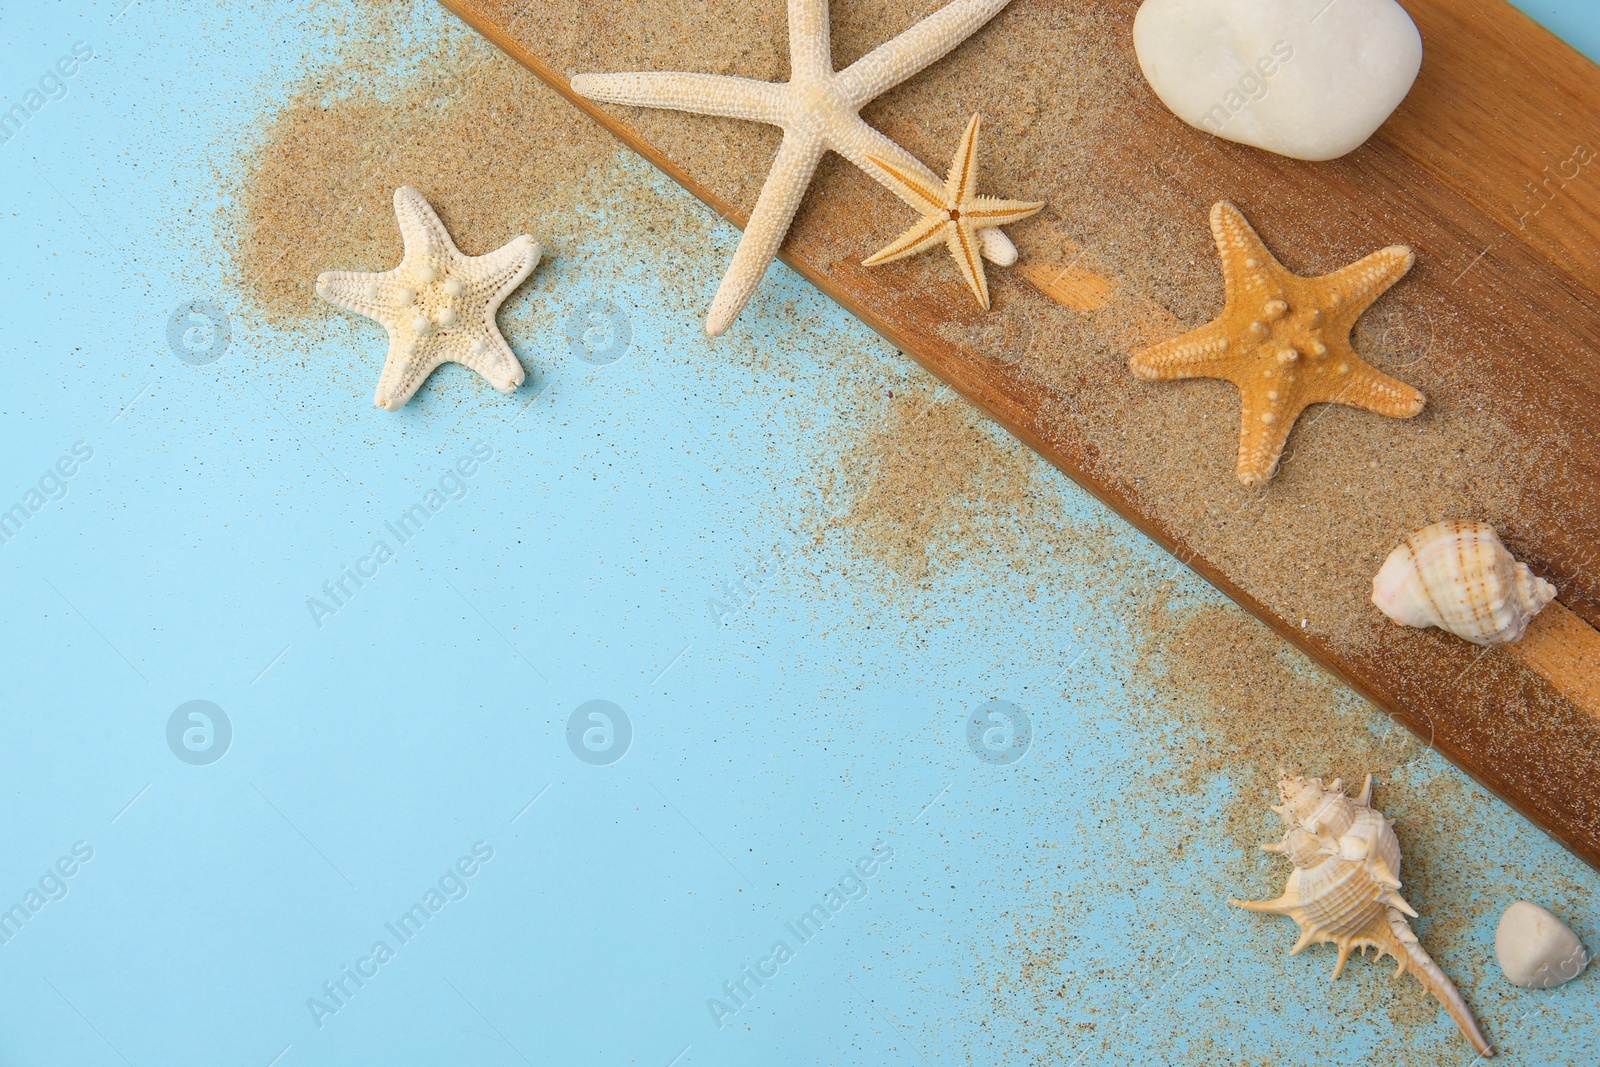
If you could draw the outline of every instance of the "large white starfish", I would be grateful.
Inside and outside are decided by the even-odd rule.
[[[736,77],[684,72],[579,74],[570,81],[574,91],[593,100],[752,120],[781,127],[785,136],[738,247],[710,308],[705,329],[712,337],[723,333],[746,305],[782,243],[818,163],[828,150],[837,152],[881,182],[883,178],[874,157],[935,188],[942,184],[936,175],[897,144],[865,123],[857,114],[864,105],[943,57],[1005,7],[1010,0],[955,0],[841,71],[834,71],[827,0],[787,0],[791,74],[788,83],[771,83]],[[984,256],[1003,266],[1016,261],[1016,249],[998,229],[980,231]]]
[[[405,249],[402,261],[394,270],[378,273],[332,271],[319,274],[316,292],[326,302],[383,324],[389,336],[389,347],[375,397],[376,406],[392,412],[401,409],[432,371],[445,362],[458,362],[476,371],[501,392],[510,395],[525,379],[525,372],[497,328],[496,313],[501,303],[532,272],[540,257],[540,246],[526,234],[481,257],[461,254],[434,210],[416,189],[403,185],[394,193],[394,206]]]

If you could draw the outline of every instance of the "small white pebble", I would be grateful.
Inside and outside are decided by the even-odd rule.
[[[1525,988],[1551,988],[1577,977],[1588,965],[1588,956],[1576,935],[1550,911],[1529,901],[1517,901],[1506,909],[1497,927],[1495,939],[1496,954],[1503,972],[1514,985]]]

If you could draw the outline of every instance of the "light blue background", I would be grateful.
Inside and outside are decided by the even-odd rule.
[[[686,301],[605,227],[622,203],[597,202],[503,320],[531,380],[506,400],[456,366],[440,371],[399,416],[370,405],[383,341],[366,322],[281,334],[263,324],[231,281],[214,174],[236,173],[254,124],[323,48],[321,9],[282,1],[233,10],[120,0],[93,8],[5,6],[0,91],[15,100],[76,40],[98,55],[1,150],[0,296],[7,388],[0,403],[0,503],[10,504],[79,439],[94,455],[0,552],[4,710],[0,723],[0,907],[22,896],[78,840],[94,855],[0,952],[0,1065],[781,1063],[1468,1062],[1472,1056],[1443,1015],[1404,1031],[1388,1013],[1388,967],[1357,961],[1335,987],[1326,949],[1286,961],[1292,930],[1227,908],[1238,853],[1212,825],[1239,784],[1218,778],[1192,793],[1153,788],[1185,775],[1170,733],[1127,711],[1152,702],[1133,665],[1123,605],[1159,580],[1179,607],[1226,602],[1059,475],[995,430],[1061,523],[1032,549],[1029,584],[977,559],[918,592],[814,531],[839,504],[820,489],[830,441],[872,428],[883,412],[853,403],[857,385],[955,403],[891,348],[780,266],[726,342],[702,338],[703,299]],[[1593,946],[1595,875],[1468,782],[1431,820],[1482,820],[1452,910],[1472,951],[1444,961],[1513,1063],[1594,1063],[1600,1057],[1593,975],[1552,994],[1511,990],[1489,961],[1508,870],[1523,895],[1563,906]],[[304,604],[475,445],[493,449],[469,487],[320,629]],[[727,1028],[717,1029],[705,1004],[879,842],[894,856]],[[481,840],[494,857],[320,1029],[306,1006],[449,868]],[[738,235],[647,167],[618,153],[625,183],[659,191],[681,232],[705,235],[694,292],[707,299]],[[594,697],[622,705],[636,735],[620,763],[590,767],[567,749],[567,716]],[[966,718],[998,697],[1031,715],[1034,747],[1013,766],[983,764],[966,745]],[[190,367],[167,346],[168,314],[196,297],[228,308],[233,338],[219,362]],[[197,697],[222,706],[235,734],[220,762],[191,767],[167,749],[167,717]],[[596,298],[624,310],[633,349],[608,367],[574,358],[566,324]],[[468,36],[447,14],[422,4],[414,32]],[[1419,783],[1460,775],[1432,754],[1405,769]],[[1091,573],[1071,545],[1093,535],[1112,546]]]
[[[1543,24],[1591,59],[1600,62],[1600,5],[1594,0],[1512,0],[1515,6]]]

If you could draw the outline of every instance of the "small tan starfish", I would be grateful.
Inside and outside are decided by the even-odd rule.
[[[1349,343],[1349,333],[1362,313],[1408,271],[1416,259],[1408,246],[1389,246],[1329,275],[1304,279],[1286,270],[1267,249],[1241,212],[1226,200],[1213,206],[1210,221],[1225,281],[1225,308],[1217,319],[1203,327],[1133,355],[1129,365],[1136,375],[1151,381],[1205,377],[1232,381],[1240,390],[1242,411],[1237,476],[1246,486],[1262,486],[1272,477],[1288,436],[1301,411],[1314,403],[1332,402],[1361,408],[1390,417],[1407,418],[1420,412],[1426,399],[1415,389],[1374,369],[1357,355]]]
[[[976,154],[981,115],[975,113],[969,122],[942,188],[875,156],[868,159],[886,175],[885,183],[924,217],[887,247],[862,262],[868,267],[912,256],[941,243],[946,245],[979,302],[986,311],[991,307],[985,272],[980,257],[978,230],[995,228],[1031,217],[1045,206],[1044,202],[1027,202],[976,196],[978,168]]]
[[[394,205],[405,251],[399,267],[380,273],[336,271],[319,274],[316,293],[326,302],[383,324],[391,341],[375,396],[376,406],[392,412],[401,409],[432,371],[445,362],[458,362],[476,371],[507,396],[525,380],[525,372],[499,331],[495,318],[499,305],[532,272],[540,257],[540,246],[526,234],[483,256],[462,255],[432,208],[416,189],[403,185],[394,193]]]

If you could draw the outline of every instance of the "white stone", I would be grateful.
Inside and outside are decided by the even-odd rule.
[[[1146,79],[1164,104],[1187,124],[1224,138],[1302,160],[1328,160],[1344,155],[1365,142],[1406,97],[1421,66],[1422,42],[1415,24],[1395,0],[1146,0],[1136,16],[1133,33],[1135,50]]]
[[[1507,908],[1497,927],[1495,946],[1500,965],[1507,978],[1516,986],[1527,988],[1552,988],[1574,978],[1586,968],[1588,957],[1578,937],[1550,911],[1529,901],[1517,901]]]

